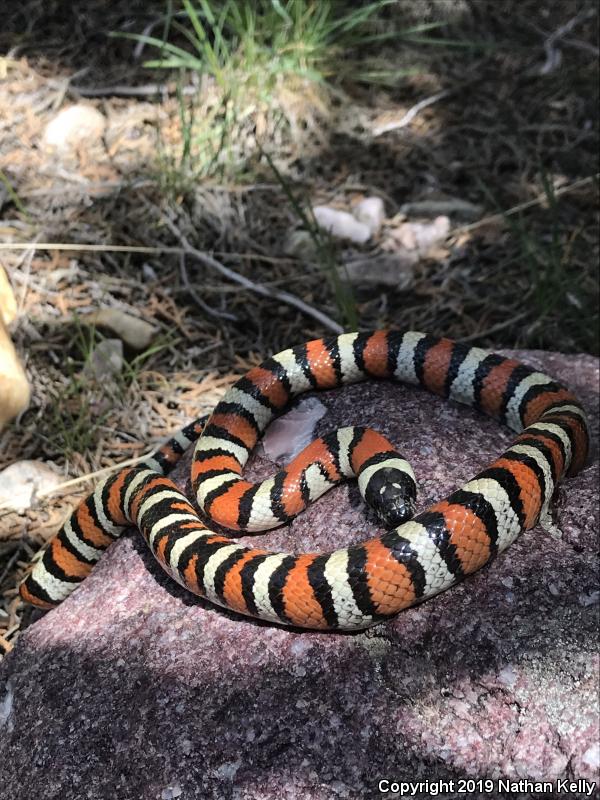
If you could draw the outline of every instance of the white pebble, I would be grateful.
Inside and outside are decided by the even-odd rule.
[[[385,214],[383,201],[378,197],[368,197],[360,201],[354,209],[354,215],[357,220],[368,227],[372,235],[376,235],[379,231],[384,220]]]
[[[45,144],[57,148],[69,148],[81,143],[88,144],[101,138],[104,132],[106,124],[105,117],[93,107],[85,105],[72,105],[58,113],[47,125],[43,136]]]
[[[28,460],[23,460],[6,467],[0,474],[0,506],[22,512],[31,506],[39,494],[47,493],[60,484],[62,479],[60,475],[43,462]]]
[[[363,244],[369,240],[371,236],[371,231],[367,225],[359,221],[351,214],[347,212],[325,206],[314,206],[313,213],[318,224],[321,228],[327,231],[334,237],[351,241],[358,244]]]

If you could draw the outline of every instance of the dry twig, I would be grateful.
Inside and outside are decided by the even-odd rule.
[[[170,218],[165,216],[164,221],[168,228],[181,243],[184,251],[208,267],[260,296],[272,298],[298,309],[308,316],[312,317],[329,329],[336,333],[343,333],[343,328],[329,316],[309,305],[292,293],[271,288],[253,281],[225,266],[211,256],[192,247],[184,235]]]
[[[375,138],[388,132],[408,126],[418,114],[419,112],[453,93],[456,89],[447,89],[433,95],[418,102],[414,105],[399,119],[385,123],[373,128],[372,133]]]
[[[117,85],[101,87],[95,87],[69,86],[69,91],[82,97],[94,98],[113,97],[163,97],[180,93],[175,85],[155,83],[138,86]],[[183,87],[180,91],[182,95],[187,96],[198,94],[198,86],[188,85]]]
[[[226,319],[232,321],[238,321],[238,318],[235,314],[224,311],[217,311],[206,304],[191,285],[188,277],[185,261],[185,252],[180,253],[180,275],[185,288],[198,306],[208,315],[214,318]]]
[[[531,200],[514,206],[507,210],[483,218],[473,223],[458,227],[452,231],[452,235],[456,235],[474,230],[487,224],[504,220],[505,217],[513,215],[521,211],[545,202],[548,198],[546,193],[542,193]],[[600,178],[600,172],[561,187],[554,188],[554,196],[559,196],[575,190],[596,181]]]
[[[595,9],[584,9],[573,17],[547,37],[544,42],[544,50],[546,54],[546,62],[536,71],[540,75],[546,75],[552,72],[559,67],[562,61],[562,56],[561,51],[555,45],[560,41],[576,27],[579,23],[588,19],[596,14]]]

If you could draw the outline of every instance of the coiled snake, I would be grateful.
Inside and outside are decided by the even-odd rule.
[[[585,414],[577,398],[553,379],[514,360],[477,348],[416,332],[376,331],[315,340],[273,356],[238,380],[218,404],[207,422],[199,419],[185,428],[142,465],[126,468],[102,481],[52,540],[20,590],[23,599],[41,607],[54,607],[77,587],[110,544],[131,524],[137,525],[165,572],[192,592],[222,606],[269,621],[308,628],[349,630],[364,628],[444,590],[476,570],[510,545],[519,533],[549,519],[549,504],[559,479],[579,472],[586,460],[590,441]],[[519,433],[507,451],[458,490],[411,519],[415,501],[415,479],[409,464],[374,430],[356,427],[343,428],[311,443],[290,465],[273,477],[255,486],[242,478],[243,465],[270,421],[285,409],[292,397],[313,389],[329,389],[371,378],[400,380],[486,412]],[[380,537],[330,553],[284,554],[244,546],[208,527],[166,474],[191,442],[196,441],[191,480],[199,505],[210,519],[235,531],[264,531],[287,522],[328,489],[348,477],[358,476],[359,490],[389,530]]]

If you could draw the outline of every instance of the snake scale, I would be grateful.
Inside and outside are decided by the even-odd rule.
[[[251,370],[228,390],[209,418],[193,421],[143,464],[123,469],[102,481],[55,536],[19,590],[23,599],[40,607],[55,607],[80,584],[106,549],[131,524],[138,527],[159,563],[172,578],[194,593],[226,608],[268,621],[307,628],[348,630],[365,628],[452,586],[509,546],[522,531],[550,520],[549,505],[556,486],[564,475],[574,475],[585,465],[589,446],[588,424],[580,402],[564,386],[518,361],[474,347],[417,332],[375,331],[315,340],[277,354]],[[345,427],[313,442],[283,470],[260,484],[250,484],[241,476],[248,457],[272,419],[284,411],[293,397],[313,389],[330,389],[371,378],[389,379],[419,386],[445,398],[466,404],[498,419],[518,434],[510,447],[489,466],[443,500],[413,517],[416,487],[411,467],[384,437],[369,428]],[[347,477],[357,476],[360,492],[387,529],[383,535],[330,553],[285,554],[242,545],[203,523],[192,505],[166,475],[190,443],[195,442],[191,481],[200,509],[216,523],[236,531],[264,531],[289,521],[324,492]]]

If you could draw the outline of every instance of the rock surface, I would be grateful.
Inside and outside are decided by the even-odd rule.
[[[114,546],[71,598],[30,627],[0,668],[0,795],[16,799],[36,797],[42,800],[152,800],[164,798],[236,800],[361,798],[380,797],[379,780],[456,781],[462,778],[598,779],[598,582],[596,557],[598,474],[596,463],[562,486],[555,506],[563,537],[558,541],[538,528],[524,535],[498,560],[459,586],[367,632],[349,635],[305,633],[253,621],[214,607],[184,592],[157,567],[138,535],[129,535]],[[512,436],[491,420],[413,389],[371,382],[319,395],[330,411],[318,424],[317,434],[343,424],[374,424],[412,459],[420,485],[420,508],[443,496],[491,461]],[[373,531],[354,485],[346,485],[323,497],[287,530],[272,532],[259,539],[274,548],[329,548],[364,538]],[[590,357],[529,352],[518,355],[571,385],[588,408],[597,433],[598,361]],[[254,478],[269,475],[274,465],[255,458],[248,473]],[[490,794],[470,793],[469,797],[534,797],[526,790],[510,794],[497,789]],[[176,470],[182,485],[188,482],[185,463]],[[438,796],[460,797],[454,788]],[[423,787],[412,796],[430,797]]]

